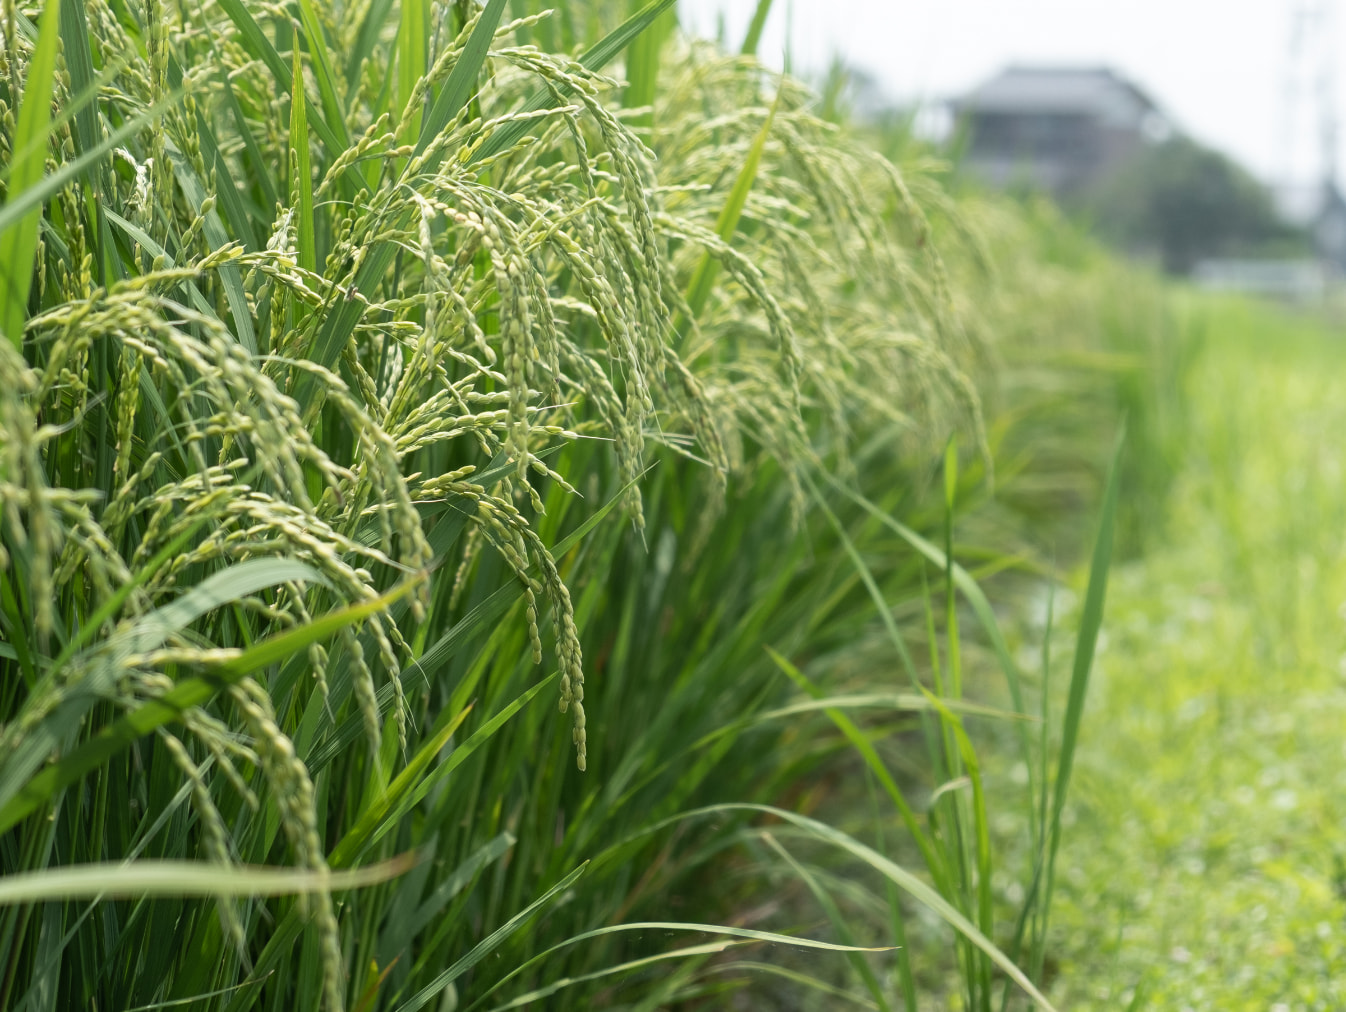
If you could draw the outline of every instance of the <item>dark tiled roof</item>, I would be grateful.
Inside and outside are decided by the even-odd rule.
[[[956,107],[963,111],[1014,113],[1031,112],[1083,113],[1118,120],[1137,120],[1156,109],[1155,103],[1139,89],[1107,68],[1010,66],[955,102]]]

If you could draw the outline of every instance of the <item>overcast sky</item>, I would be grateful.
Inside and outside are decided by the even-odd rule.
[[[1111,66],[1145,89],[1184,131],[1235,156],[1262,178],[1277,182],[1289,172],[1305,175],[1321,150],[1318,107],[1306,96],[1341,52],[1342,13],[1328,3],[1299,0],[776,0],[759,55],[778,66],[784,52],[787,19],[792,25],[792,57],[797,72],[822,71],[835,53],[877,77],[890,97],[903,101],[946,97],[964,92],[1009,62]],[[756,0],[681,0],[683,23],[711,36],[722,11],[731,45],[740,43]],[[1327,9],[1307,38],[1299,60],[1291,61],[1291,28],[1296,11],[1311,6]],[[1346,115],[1346,69],[1329,82],[1338,109]],[[1301,101],[1287,102],[1287,83],[1297,80]]]

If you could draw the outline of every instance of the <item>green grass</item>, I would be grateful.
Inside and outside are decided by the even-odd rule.
[[[1207,304],[1195,308],[1209,320],[1206,350],[1191,371],[1187,457],[1159,548],[1117,572],[1095,695],[1086,714],[1067,841],[1061,853],[1050,995],[1069,1008],[1330,1009],[1343,1002],[1342,747],[1345,570],[1342,560],[1346,494],[1336,438],[1343,422],[1338,378],[1346,361],[1336,333],[1314,322],[1263,309]]]

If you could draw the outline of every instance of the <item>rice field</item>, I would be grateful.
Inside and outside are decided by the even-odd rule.
[[[1245,517],[1244,486],[1265,491],[1234,431],[1207,416],[1239,399],[1187,396],[1209,367],[1216,328],[1163,282],[1117,262],[1047,208],[961,192],[930,153],[906,145],[892,159],[833,117],[806,86],[756,63],[757,26],[731,52],[679,33],[674,3],[375,0],[351,4],[44,0],[0,9],[0,831],[0,1009],[510,1009],[1066,1007],[1141,986],[1128,968],[1100,971],[1088,881],[1117,881],[1084,863],[1114,740],[1096,727],[1127,622],[1188,511],[1223,509],[1245,538],[1218,581],[1240,588],[1270,538],[1307,538]],[[1326,643],[1307,598],[1259,597],[1299,644]],[[1293,503],[1326,532],[1336,508],[1307,463]],[[1043,585],[1079,591],[1051,630],[1025,618]],[[1109,575],[1121,564],[1122,619],[1106,618]],[[1322,559],[1317,542],[1287,540],[1280,550]]]

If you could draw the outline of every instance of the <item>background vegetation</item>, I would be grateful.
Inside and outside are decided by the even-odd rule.
[[[1343,703],[1342,473],[1336,450],[1337,377],[1343,364],[1339,336],[1320,323],[1260,307],[1206,303],[1212,337],[1190,373],[1190,456],[1173,494],[1167,542],[1114,574],[1106,648],[1100,654],[1085,743],[1080,749],[1073,824],[1063,849],[1057,954],[1062,961],[1052,995],[1069,1008],[1333,1008],[1342,1002],[1341,744],[1337,730]]]
[[[1186,137],[1176,136],[1141,151],[1081,197],[1078,203],[1102,236],[1127,252],[1153,257],[1171,274],[1187,275],[1200,259],[1219,257],[1310,257],[1314,247],[1307,230],[1288,224],[1275,207],[1269,189],[1231,159]]]
[[[739,57],[679,37],[670,0],[628,14],[622,4],[564,4],[551,16],[503,3],[290,5],[52,0],[6,7],[3,18],[0,395],[0,1006],[8,1008],[644,1008],[750,999],[916,1008],[920,993],[986,1010],[1009,995],[1043,998],[1053,874],[1116,519],[1128,551],[1144,543],[1176,466],[1177,386],[1198,330],[1159,285],[1110,261],[1047,210],[948,195],[941,169],[913,151],[896,164],[815,112],[809,92]],[[1003,604],[1086,555],[1102,520],[1060,712],[1039,676],[1022,670],[978,580]],[[987,792],[975,739],[1012,747],[1026,774],[1012,790]],[[1001,814],[1022,819],[1026,838],[993,851],[991,826]],[[1110,485],[1104,477],[1123,411],[1130,434]],[[778,958],[784,945],[811,949],[807,963]]]

